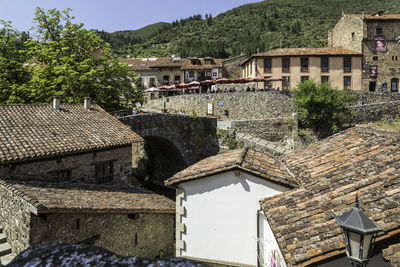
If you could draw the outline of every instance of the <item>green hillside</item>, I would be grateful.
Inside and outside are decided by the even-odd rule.
[[[127,55],[139,57],[144,56],[165,56],[173,54],[184,57],[191,56],[199,56],[228,57],[237,55],[241,53],[252,54],[256,52],[258,48],[263,51],[279,47],[320,47],[326,45],[328,32],[340,18],[342,11],[346,13],[371,13],[381,8],[388,13],[400,13],[400,5],[397,0],[267,0],[257,3],[244,5],[221,14],[216,17],[196,15],[179,21],[175,21],[171,24],[165,24],[150,34],[144,35],[151,37],[128,43],[119,37],[112,38],[108,40],[116,52],[123,56]],[[123,31],[124,35],[130,36],[131,31]]]

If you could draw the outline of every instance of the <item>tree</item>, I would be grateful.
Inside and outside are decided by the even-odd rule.
[[[27,38],[26,33],[20,34],[15,31],[11,26],[10,22],[7,22],[0,20],[0,103],[15,103],[24,102],[27,93],[23,85],[29,80],[29,73],[23,62],[27,61],[26,53],[20,52],[23,47],[23,40]]]
[[[295,101],[299,114],[299,118],[302,125],[306,127],[310,127],[317,131],[322,136],[327,136],[340,130],[341,126],[340,121],[340,117],[348,112],[347,105],[350,100],[350,98],[345,90],[338,90],[334,88],[328,83],[316,84],[313,80],[308,80],[298,85],[294,92],[295,94]]]
[[[82,102],[84,97],[90,97],[101,106],[106,109],[120,109],[138,101],[140,94],[133,86],[136,79],[135,75],[131,72],[126,64],[119,63],[119,59],[112,54],[109,44],[104,44],[95,31],[84,29],[82,23],[78,24],[71,23],[74,17],[70,15],[70,8],[61,12],[55,9],[51,9],[46,12],[40,8],[36,8],[34,21],[36,25],[34,29],[41,35],[41,41],[31,40],[27,41],[29,55],[41,63],[32,68],[32,78],[28,84],[31,94],[31,102],[49,102],[55,96],[61,97],[66,103]]]

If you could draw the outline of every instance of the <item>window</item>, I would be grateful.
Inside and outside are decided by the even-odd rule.
[[[272,60],[271,58],[267,58],[265,59],[264,60],[264,73],[271,73],[272,71]]]
[[[353,40],[355,36],[355,32],[352,32],[351,35],[351,37]]]
[[[301,58],[301,72],[308,72],[309,70],[309,58]]]
[[[288,76],[283,76],[282,79],[283,77],[282,84],[282,89],[285,90],[289,90],[290,88],[290,77]]]
[[[194,77],[194,71],[189,71],[188,74],[189,72],[189,77],[192,78]]]
[[[179,84],[180,82],[180,76],[175,76],[174,78],[174,82],[175,84]]]
[[[399,79],[395,78],[392,78],[391,81],[391,91],[394,92],[398,92],[399,90]]]
[[[398,56],[392,56],[392,60],[395,61],[399,60],[398,59]]]
[[[111,161],[102,163],[98,164],[95,164],[95,178],[98,184],[100,184],[110,182],[113,180],[113,162]]]
[[[285,73],[289,73],[290,71],[290,58],[288,57],[283,57],[282,60],[282,72]]]
[[[351,76],[344,76],[344,89],[346,89],[350,90],[351,88]]]
[[[380,59],[376,56],[374,56],[373,59],[373,61],[378,61]]]
[[[382,35],[382,28],[378,27],[376,29],[376,35]]]
[[[352,66],[351,57],[347,56],[345,57],[343,57],[343,68],[345,73],[348,73],[352,71]]]
[[[329,72],[329,57],[325,56],[323,57],[321,57],[321,72]]]
[[[264,89],[272,89],[272,82],[270,81],[264,81]],[[270,76],[266,77],[263,78],[267,79],[271,77]]]
[[[301,76],[301,82],[303,82],[309,80],[309,76]]]
[[[150,86],[153,86],[154,88],[155,84],[155,78],[150,78]]]
[[[207,65],[211,65],[212,63],[212,61],[210,60],[206,60],[205,63]]]
[[[143,80],[142,80],[141,76],[139,79],[138,77],[138,84],[141,85],[142,85]]]
[[[53,172],[54,174],[55,179],[57,182],[64,181],[70,181],[71,177],[71,169],[68,169],[64,170],[60,170]]]
[[[210,71],[206,71],[205,75],[207,76],[205,77],[211,77],[212,76],[212,72]]]
[[[325,83],[329,82],[329,76],[321,76],[321,83]]]
[[[163,85],[169,85],[169,76],[163,76]]]

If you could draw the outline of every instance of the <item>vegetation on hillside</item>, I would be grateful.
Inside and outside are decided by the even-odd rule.
[[[328,32],[340,18],[342,11],[346,13],[370,13],[382,8],[388,13],[400,13],[400,7],[397,0],[356,0],[352,1],[342,0],[267,0],[260,2],[246,5],[230,10],[215,17],[198,15],[176,21],[171,24],[165,24],[156,31],[149,31],[151,37],[135,44],[131,42],[112,39],[108,40],[115,51],[124,56],[128,55],[138,57],[155,55],[156,56],[164,56],[174,54],[184,57],[191,56],[210,56],[222,58],[238,55],[242,53],[249,55],[254,53],[258,50],[263,51],[280,47],[319,47],[327,45]],[[123,33],[128,34],[129,30]]]
[[[104,44],[95,31],[85,30],[82,23],[77,25],[71,21],[75,18],[70,15],[68,9],[62,12],[55,9],[51,9],[47,11],[37,7],[34,20],[36,32],[42,36],[40,41],[30,39],[25,36],[14,31],[9,23],[0,21],[0,103],[49,103],[55,95],[61,98],[63,102],[72,103],[83,102],[83,97],[91,97],[98,104],[106,109],[120,109],[141,100],[141,94],[132,86],[136,78],[127,65],[119,62],[119,58],[113,55],[109,46]]]
[[[341,128],[340,117],[349,112],[347,106],[351,99],[346,90],[338,90],[334,88],[328,83],[314,83],[316,81],[308,80],[299,84],[294,91],[295,95],[295,101],[299,115],[299,119],[301,123],[301,128],[308,127],[313,129],[322,137],[328,136],[335,132],[338,132]]]

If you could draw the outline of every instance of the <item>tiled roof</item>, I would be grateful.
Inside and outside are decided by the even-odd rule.
[[[281,184],[292,187],[295,187],[297,184],[296,180],[292,177],[284,166],[276,159],[268,155],[248,149],[241,149],[220,154],[203,160],[195,164],[176,174],[165,182],[166,185],[170,185],[206,177],[231,170],[238,169],[248,172],[256,176]]]
[[[190,58],[186,59],[182,67],[180,68],[183,70],[210,70],[214,68],[221,68],[222,66],[222,59],[214,59],[209,57],[207,58]],[[215,64],[206,65],[205,63],[205,59],[212,60],[213,60]],[[192,61],[196,61],[197,62],[196,65],[192,64]]]
[[[322,56],[326,55],[337,56],[348,55],[361,56],[361,53],[341,47],[324,47],[322,48],[280,48],[268,51],[261,53],[255,54],[251,57],[277,56]]]
[[[111,147],[126,145],[137,142],[141,142],[142,138],[135,133],[128,127],[123,124],[96,105],[92,105],[91,110],[85,110],[82,104],[75,104],[61,105],[61,111],[54,111],[51,104],[30,104],[26,105],[0,105],[0,163],[9,163],[26,160],[50,157],[78,152],[101,149]]]
[[[21,196],[36,208],[39,213],[168,213],[175,214],[175,204],[172,200],[142,188],[130,186],[114,186],[62,183],[56,183],[52,184],[36,182],[26,183],[19,183],[12,181],[6,181],[0,180],[0,185],[7,188],[17,194]]]
[[[185,61],[184,59],[174,59],[170,57],[166,57],[164,58],[129,58],[121,59],[120,62],[128,64],[128,66],[135,71],[146,70],[150,71],[155,69],[153,68],[170,67],[181,68]]]
[[[301,184],[299,188],[262,200],[261,204],[288,265],[305,266],[345,252],[344,241],[339,225],[335,222],[335,217],[340,215],[354,207],[355,195],[359,194],[360,206],[368,217],[377,222],[384,229],[379,235],[377,241],[387,238],[400,232],[400,133],[378,129],[360,127],[356,127],[335,135],[308,147],[304,150],[292,152],[283,156],[282,160]]]
[[[385,14],[380,16],[376,15],[364,15],[364,19],[367,20],[400,20],[400,14]],[[361,14],[345,14],[345,16],[347,16],[362,19],[363,15]]]
[[[400,265],[400,243],[398,243],[396,244],[390,245],[390,246],[382,251],[383,252],[382,254],[384,258],[388,261],[389,261],[392,266],[399,267]]]

